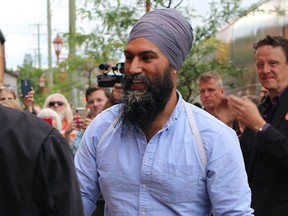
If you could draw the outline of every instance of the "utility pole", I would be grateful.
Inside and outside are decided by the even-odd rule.
[[[69,45],[69,51],[68,58],[72,58],[76,56],[76,45],[75,40],[76,22],[76,5],[75,0],[69,0],[69,37],[68,41]],[[72,104],[77,107],[78,106],[77,93],[77,89],[74,87],[73,83],[75,79],[74,78],[75,71],[70,71],[69,76],[69,80],[70,84],[72,87],[70,94],[70,97],[72,101]]]
[[[34,25],[38,26],[37,27],[37,52],[38,50],[37,56],[39,70],[41,67],[41,59],[40,44],[40,25],[39,23]],[[36,60],[35,62],[35,68],[36,66]],[[36,54],[35,55],[36,57]]]
[[[75,0],[69,0],[69,56],[73,57],[74,56],[76,55],[75,35],[76,27],[76,5]]]
[[[54,82],[53,77],[52,64],[51,47],[51,15],[50,0],[47,0],[47,29],[48,45],[48,83],[50,87],[52,87]]]
[[[151,1],[150,0],[146,0],[146,12],[150,12],[151,8]]]
[[[41,67],[41,60],[40,45],[40,24],[37,24],[37,32],[38,38],[37,36],[38,40],[38,64],[40,70]]]

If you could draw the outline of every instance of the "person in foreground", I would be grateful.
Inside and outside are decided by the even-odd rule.
[[[34,115],[8,107],[0,106],[0,168],[1,172],[0,183],[0,215],[15,215],[20,216],[24,215],[35,216],[41,215],[66,216],[79,216],[83,215],[83,210],[80,193],[80,189],[75,170],[71,153],[68,145],[58,131],[46,122]]]
[[[223,123],[203,110],[191,104],[186,103],[176,88],[178,72],[190,50],[193,42],[193,31],[191,25],[174,9],[160,9],[145,14],[131,30],[125,52],[125,77],[123,83],[124,95],[121,103],[113,106],[101,112],[87,128],[82,139],[80,147],[75,156],[76,171],[79,179],[85,215],[91,215],[95,207],[95,203],[101,191],[106,202],[105,209],[105,215],[187,215],[208,216],[211,210],[211,204],[216,215],[252,215],[254,210],[250,208],[251,195],[246,176],[244,164],[238,139],[234,131]],[[190,124],[189,120],[195,120],[196,124]],[[196,125],[199,129],[200,135],[197,131]]]
[[[278,36],[267,36],[254,44],[255,56],[255,65],[259,80],[263,87],[268,90],[268,95],[258,107],[249,100],[241,99],[235,96],[228,96],[228,102],[229,108],[235,116],[246,128],[240,138],[241,147],[243,154],[249,183],[252,193],[252,206],[255,210],[255,215],[260,216],[279,216],[286,215],[288,211],[288,102],[288,39]]]

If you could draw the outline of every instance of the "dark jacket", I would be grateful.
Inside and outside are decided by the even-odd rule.
[[[274,115],[269,128],[261,134],[257,135],[250,129],[246,128],[240,138],[241,148],[243,153],[248,179],[252,192],[252,206],[255,211],[255,216],[280,216],[287,215],[288,209],[288,120],[284,119],[288,111],[288,91],[286,90],[281,97],[278,109]],[[262,112],[263,108],[261,104],[258,109]]]
[[[23,112],[10,108],[0,106],[0,215],[10,216],[34,216],[38,215],[69,216],[79,216],[83,215],[83,211],[78,182],[75,171],[71,152],[67,143],[57,130],[41,119],[31,114]]]

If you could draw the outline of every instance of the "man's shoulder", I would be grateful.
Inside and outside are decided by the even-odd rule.
[[[100,113],[94,118],[92,122],[89,126],[86,131],[94,135],[96,134],[93,132],[97,131],[97,135],[102,134],[103,134],[108,127],[115,121],[113,120],[119,119],[121,110],[121,105],[119,104],[115,105],[113,105],[113,106],[105,110]]]
[[[7,120],[8,125],[14,125],[18,127],[17,123],[20,123],[20,121],[24,121],[32,125],[37,125],[37,126],[41,125],[40,129],[41,128],[43,127],[48,128],[52,128],[51,126],[41,119],[38,117],[30,113],[25,112],[15,109],[2,106],[0,106],[0,119],[5,120]],[[21,124],[20,124],[21,126],[23,125]],[[44,125],[43,123],[44,122]]]
[[[105,123],[103,122],[110,123],[108,122],[112,123],[114,119],[118,117],[120,114],[122,105],[120,104],[115,104],[117,105],[113,105],[113,106],[106,109],[99,114],[97,115],[95,119],[98,119],[98,122]],[[100,119],[102,120],[99,120]]]
[[[221,127],[225,124],[214,116],[209,113],[206,111],[194,105],[190,104],[189,107],[191,109],[194,116],[196,120],[199,125],[206,125],[208,123],[213,125],[214,126]]]
[[[204,110],[191,104],[190,103],[189,107],[192,111],[194,117],[199,131],[201,135],[205,140],[209,139],[213,140],[216,137],[221,133],[229,134],[234,133],[234,130],[229,127],[224,123],[215,117]]]
[[[50,134],[53,129],[53,127],[51,126],[46,122],[36,116],[32,114],[21,111],[11,108],[4,107],[0,106],[0,128],[1,134],[0,136],[4,136],[8,138],[10,136],[22,137],[21,138],[21,139],[30,140],[34,139],[40,141],[45,138],[49,134]],[[28,140],[27,142],[24,143],[28,143]]]

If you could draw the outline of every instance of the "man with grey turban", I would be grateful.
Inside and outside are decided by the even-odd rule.
[[[237,137],[233,130],[203,110],[184,101],[180,93],[176,88],[178,72],[191,49],[193,41],[193,31],[191,26],[176,9],[158,9],[144,15],[132,29],[124,52],[125,56],[125,77],[122,83],[124,94],[122,102],[99,114],[86,130],[79,149],[75,157],[75,164],[81,187],[82,198],[86,215],[91,215],[95,207],[96,201],[101,191],[106,202],[105,209],[105,216],[130,215],[187,215],[203,216],[213,212],[217,215],[239,215],[243,216],[252,215],[254,211],[250,208],[251,194],[248,184],[242,156]]]

